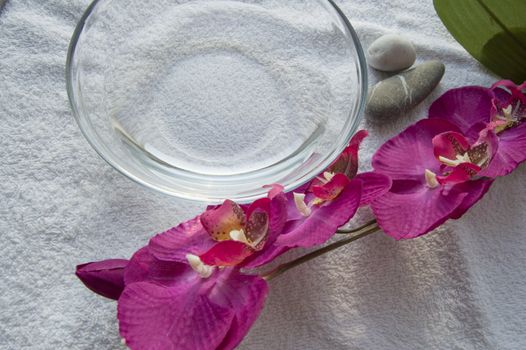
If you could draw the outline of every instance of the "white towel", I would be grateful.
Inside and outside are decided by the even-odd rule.
[[[64,70],[67,46],[77,20],[88,5],[89,0],[9,0],[0,16],[0,349],[121,349],[116,318],[116,304],[88,291],[74,276],[75,264],[115,257],[128,257],[152,235],[198,213],[203,205],[165,197],[143,188],[120,175],[101,159],[82,137],[70,110],[65,89]],[[449,223],[433,234],[411,241],[397,242],[379,233],[290,271],[287,277],[273,280],[265,310],[240,348],[253,350],[274,349],[526,349],[526,194],[525,165],[509,176],[498,180],[484,199],[459,221]],[[402,128],[425,115],[429,103],[447,89],[465,85],[488,85],[497,79],[472,59],[448,33],[434,12],[431,0],[348,0],[338,2],[355,27],[365,47],[381,34],[392,32],[403,34],[415,43],[420,60],[441,59],[448,69],[439,88],[413,113],[381,126],[363,124],[371,133],[362,153],[364,168],[375,148]],[[372,83],[381,76],[371,72]]]

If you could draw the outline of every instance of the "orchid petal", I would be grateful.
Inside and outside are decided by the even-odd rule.
[[[242,340],[262,309],[268,290],[266,282],[258,276],[242,276],[237,270],[227,269],[215,272],[209,279],[202,279],[197,276],[189,279],[180,279],[172,288],[145,281],[128,285],[119,300],[118,309],[118,316],[121,336],[125,339],[127,345],[132,349],[195,350],[206,350],[210,349],[231,350]]]
[[[503,176],[512,172],[518,165],[526,160],[526,121],[517,126],[506,130],[497,136],[498,140],[498,148],[487,168],[483,170],[480,174],[489,177]]]
[[[510,104],[513,99],[517,99],[521,101],[522,104],[526,104],[526,96],[522,90],[526,87],[526,82],[518,86],[510,80],[502,80],[492,85],[491,89],[495,94],[496,96],[500,97],[499,101],[505,105]],[[502,99],[506,96],[501,93],[504,92],[507,94],[508,98],[507,100]],[[507,91],[503,89],[504,87]]]
[[[280,193],[272,198],[270,205],[270,213],[269,236],[267,242],[272,243],[276,238],[282,231],[288,216],[288,207],[287,198],[284,193]]]
[[[275,197],[284,191],[284,187],[282,185],[278,184],[274,184],[270,185],[266,185],[262,187],[265,188],[270,188],[269,192],[268,193],[268,198],[272,200]]]
[[[440,158],[445,158],[453,160],[456,160],[457,156],[461,156],[465,154],[469,149],[470,145],[467,139],[461,133],[449,131],[436,135],[432,140],[433,148],[435,157],[440,160]]]
[[[472,139],[478,138],[478,131],[470,131],[472,126],[481,122],[485,124],[491,121],[492,102],[494,96],[490,89],[477,86],[469,86],[460,88],[449,90],[440,97],[430,106],[429,113],[429,118],[446,120],[458,126],[463,134]]]
[[[476,175],[481,169],[480,167],[474,164],[470,163],[461,163],[454,168],[447,176],[437,176],[437,179],[440,184],[456,184],[468,181]]]
[[[248,217],[245,233],[247,239],[249,243],[254,249],[259,250],[262,248],[268,235],[269,227],[269,217],[271,200],[268,198],[261,198],[251,204],[246,213],[246,217]]]
[[[375,172],[390,176],[393,180],[407,180],[408,177],[419,178],[423,177],[426,169],[438,173],[440,172],[440,163],[436,161],[433,148],[431,141],[433,137],[439,134],[450,131],[454,131],[458,132],[458,128],[454,125],[444,120],[438,119],[424,119],[410,126],[399,134],[383,144],[373,156],[372,164]]]
[[[486,127],[479,132],[479,138],[475,144],[471,146],[470,150],[467,153],[471,162],[481,167],[482,168],[486,168],[492,160],[497,152],[499,147],[499,141],[497,136],[494,131],[490,127]]]
[[[247,223],[246,230],[246,237],[250,245],[256,250],[260,250],[262,249],[266,239],[268,237],[269,223],[269,213],[260,209],[258,209],[252,212]]]
[[[246,218],[245,214],[240,206],[231,200],[227,200],[219,207],[212,210],[208,210],[201,215],[201,222],[206,231],[209,233],[211,238],[217,241],[230,240],[229,232],[233,230],[239,230],[244,229],[246,222]]]
[[[150,252],[157,258],[161,260],[172,261],[176,261],[186,263],[186,254],[191,253],[198,255],[210,249],[216,242],[212,240],[201,224],[200,217],[198,216],[171,229],[155,236],[150,240],[149,245]]]
[[[286,252],[289,248],[279,247],[274,244],[276,240],[283,231],[286,221],[287,221],[289,209],[288,208],[291,204],[284,193],[281,193],[273,198],[270,204],[270,220],[268,237],[262,250],[254,252],[255,253],[245,259],[241,265],[246,268],[254,268],[265,264],[273,260],[278,256]],[[288,195],[292,195],[291,191]],[[293,212],[297,212],[295,208]]]
[[[363,141],[368,135],[368,131],[366,130],[358,130],[352,138],[351,139],[348,148],[353,146],[357,146],[359,147]]]
[[[496,105],[500,108],[504,108],[509,105],[510,105],[513,99],[512,90],[516,87],[514,83],[508,80],[502,80],[492,85],[491,89],[494,94],[496,101]]]
[[[371,172],[366,172],[357,175],[355,179],[362,181],[362,193],[361,197],[360,206],[368,205],[376,198],[386,193],[390,188],[392,184],[391,179],[387,176],[379,173]]]
[[[350,179],[356,176],[358,168],[358,153],[360,145],[364,139],[368,136],[368,132],[365,130],[360,130],[353,136],[349,144],[340,155],[327,169],[330,173],[341,173],[345,175]]]
[[[111,259],[98,262],[93,262],[76,266],[76,274],[85,286],[94,292],[107,298],[117,300],[124,289],[124,270],[128,263],[128,260],[122,259]]]
[[[270,218],[269,233],[264,246],[260,251],[256,251],[250,256],[245,259],[241,265],[246,268],[254,268],[265,264],[271,261],[288,250],[287,248],[279,247],[274,244],[277,238],[283,231],[288,216],[287,213],[287,208],[289,204],[286,196],[283,192],[272,199],[270,206]]]
[[[333,176],[331,180],[325,184],[320,186],[313,186],[312,191],[315,196],[325,201],[328,200],[332,200],[339,196],[339,195],[347,185],[348,185],[350,181],[348,177],[341,173],[338,173]]]
[[[362,185],[361,181],[353,180],[348,184],[337,198],[320,207],[317,207],[308,218],[297,221],[297,224],[291,226],[284,234],[280,235],[276,241],[276,245],[287,247],[311,247],[323,243],[335,234],[336,230],[350,220],[358,208],[360,203]]]
[[[262,250],[256,251],[250,256],[245,259],[240,266],[247,268],[254,268],[265,264],[271,261],[288,250],[287,248],[279,247],[274,244],[277,238],[282,232],[288,217],[287,212],[288,202],[285,193],[281,193],[272,199],[270,206],[270,218],[269,233]]]
[[[222,343],[218,346],[217,350],[232,350],[241,342],[251,327],[258,317],[263,308],[266,297],[268,293],[268,286],[264,279],[254,276],[246,277],[243,278],[229,279],[228,283],[223,283],[222,287],[228,286],[230,290],[229,294],[235,296],[236,313],[229,330]]]
[[[186,275],[192,272],[191,268],[186,263],[171,261],[159,260],[152,255],[148,247],[143,247],[134,254],[130,260],[124,272],[124,279],[125,285],[138,282],[150,281],[169,286]]]
[[[296,203],[296,197],[298,194],[305,195],[303,202],[304,206],[309,201],[309,197],[315,198],[312,193],[308,192],[307,193],[299,191],[300,192],[292,191],[285,194],[286,199],[287,211],[287,221],[304,219],[302,218],[306,217],[298,210],[297,204],[302,204],[300,203]]]
[[[269,198],[261,198],[250,204],[251,205],[247,208],[245,217],[249,218],[254,211],[263,211],[267,213],[271,212],[270,211],[270,207],[271,201]]]
[[[484,196],[484,195],[489,189],[493,182],[493,179],[480,179],[478,180],[470,181],[457,185],[456,186],[456,191],[469,193],[468,194],[461,203],[450,216],[451,219],[458,219],[469,209]]]
[[[504,79],[494,83],[490,88],[491,90],[495,90],[499,88],[504,87],[510,90],[510,91],[516,89],[517,87],[517,85],[512,81],[508,79]]]
[[[428,232],[445,222],[455,210],[462,202],[468,193],[456,191],[450,191],[447,195],[441,187],[430,189],[425,186],[419,186],[411,192],[401,193],[390,192],[372,202],[371,207],[380,227],[390,236],[398,240],[403,239],[415,238]]]
[[[247,257],[251,255],[254,251],[247,244],[240,242],[229,240],[231,241],[222,241],[213,246],[210,250],[199,256],[203,263],[210,266],[234,266],[242,262]]]
[[[148,282],[138,282],[126,287],[118,302],[118,317],[121,336],[125,339],[127,346],[133,349],[200,350],[215,349],[222,342],[230,327],[230,324],[235,316],[235,311],[227,305],[216,305],[202,289],[205,284],[196,282],[192,283],[180,284],[172,288]]]

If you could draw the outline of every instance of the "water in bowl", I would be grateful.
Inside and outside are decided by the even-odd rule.
[[[143,13],[133,20],[142,22],[135,30],[133,26],[118,26],[123,30],[130,30],[115,44],[102,76],[105,97],[98,104],[110,120],[113,129],[130,148],[130,152],[139,152],[153,161],[172,168],[206,175],[233,175],[253,172],[270,167],[303,152],[307,159],[313,151],[322,154],[333,146],[347,118],[353,94],[355,63],[349,61],[349,44],[343,32],[318,14],[306,15],[304,3],[297,11],[289,4],[282,9],[275,5],[266,7],[263,2],[208,1],[193,2],[157,9],[154,4],[148,13]],[[108,23],[108,27],[116,27],[114,23]],[[103,40],[109,40],[106,33]]]

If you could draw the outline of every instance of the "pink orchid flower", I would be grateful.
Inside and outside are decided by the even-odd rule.
[[[492,130],[497,136],[497,149],[490,166],[485,169],[481,175],[492,177],[503,176],[509,174],[522,162],[526,160],[526,82],[517,87],[513,82],[504,80],[496,83],[490,88],[474,86],[466,87],[450,90],[443,95],[432,104],[429,111],[429,119],[444,119],[458,126],[461,132],[469,138],[475,138],[484,129]]]
[[[118,314],[120,334],[131,349],[166,349],[225,350],[235,348],[242,340],[263,308],[268,291],[268,286],[265,280],[259,277],[241,274],[238,268],[230,267],[213,270],[210,274],[193,263],[187,264],[172,260],[158,260],[147,246],[137,252],[130,261],[125,271],[124,278],[126,286],[118,300]]]
[[[207,268],[233,266],[248,268],[253,268],[267,263],[288,249],[275,244],[276,240],[283,232],[287,218],[287,200],[280,186],[274,186],[269,193],[269,197],[260,199],[248,206],[241,206],[227,199],[221,206],[211,207],[198,217],[193,220],[153,237],[149,245],[154,255],[161,260],[170,260],[200,264]]]
[[[109,298],[118,299],[118,317],[121,336],[131,349],[232,349],[241,341],[261,311],[268,292],[267,282],[259,276],[242,274],[239,268],[264,264],[283,251],[272,244],[283,230],[287,216],[287,207],[285,195],[274,186],[271,190],[269,196],[244,207],[227,200],[220,206],[210,208],[199,216],[152,238],[147,246],[138,251],[130,261],[120,260],[111,260],[77,266],[77,275],[90,289]]]
[[[358,152],[360,144],[368,134],[365,130],[360,130],[351,140],[348,146],[336,160],[319,176],[309,184],[294,192],[288,194],[289,203],[295,203],[289,207],[289,220],[283,234],[275,241],[277,245],[288,247],[311,247],[323,243],[333,236],[339,227],[347,223],[355,214],[359,206],[368,204],[375,198],[386,192],[391,184],[390,178],[384,175],[370,172],[357,175],[358,167]]]
[[[160,260],[153,255],[148,245],[135,253],[130,261],[118,259],[86,264],[77,267],[77,275],[87,287],[97,293],[118,301],[118,314],[120,334],[128,347],[135,350],[150,349],[165,349],[226,350],[235,348],[242,340],[261,311],[268,293],[268,286],[265,280],[256,275],[247,275],[240,273],[239,268],[231,267],[209,270],[194,262],[186,263],[173,260]],[[187,223],[192,228],[195,223]]]
[[[484,195],[492,183],[491,179],[480,177],[480,173],[489,166],[496,151],[496,135],[490,130],[484,129],[476,139],[471,139],[461,133],[459,128],[445,120],[437,119],[425,119],[416,123],[385,143],[373,156],[373,167],[376,172],[389,176],[393,181],[391,189],[384,195],[375,199],[371,206],[381,228],[389,235],[397,239],[413,238],[426,233],[440,225],[448,219],[456,219],[462,215]]]

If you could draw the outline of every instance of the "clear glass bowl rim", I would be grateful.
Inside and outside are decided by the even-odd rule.
[[[119,172],[135,182],[146,187],[171,196],[199,202],[216,203],[222,202],[226,198],[210,196],[206,198],[193,196],[192,194],[180,192],[151,182],[143,178],[122,166],[114,155],[105,151],[102,141],[99,145],[97,133],[82,119],[84,118],[79,111],[77,97],[73,85],[72,67],[77,46],[81,35],[84,29],[86,21],[101,0],[93,0],[84,12],[76,26],[70,41],[66,61],[66,86],[70,105],[75,119],[83,135],[94,150],[111,166]],[[349,131],[334,150],[330,154],[326,154],[322,161],[307,174],[303,174],[301,178],[284,185],[286,191],[292,190],[310,181],[334,161],[347,145],[353,135],[357,130],[363,116],[367,96],[368,86],[367,66],[364,52],[357,34],[347,17],[333,0],[321,0],[330,4],[338,15],[348,31],[352,39],[358,63],[359,98],[353,121]],[[268,189],[261,188],[260,192],[246,196],[234,195],[229,198],[240,203],[247,203],[266,195]],[[225,176],[213,175],[209,177],[214,180]]]

